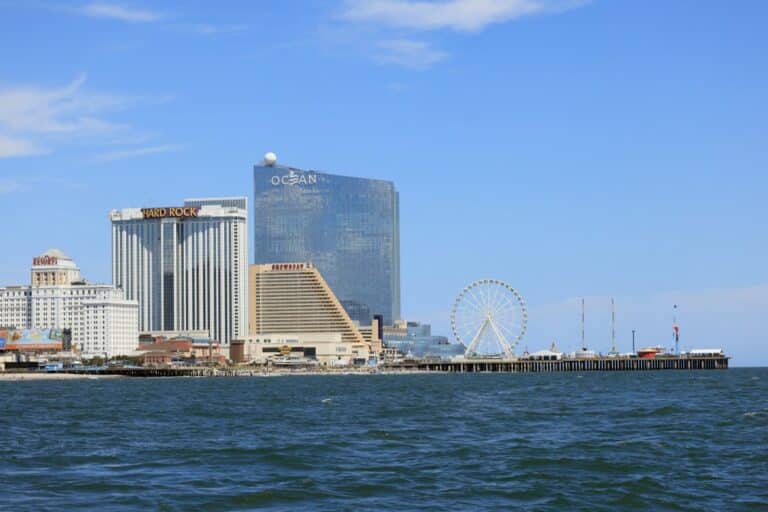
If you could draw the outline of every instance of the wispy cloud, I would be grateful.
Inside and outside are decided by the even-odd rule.
[[[139,157],[156,154],[180,151],[184,149],[184,145],[178,144],[169,144],[167,145],[162,145],[142,147],[109,152],[94,156],[90,161],[93,163],[106,163],[123,159]]]
[[[375,35],[375,50],[370,54],[375,61],[413,69],[427,68],[448,58],[448,53],[422,37],[416,39],[409,36],[416,32],[426,32],[440,30],[449,30],[459,32],[479,32],[491,25],[508,22],[532,15],[559,12],[587,4],[591,0],[440,0],[436,1],[416,0],[344,0],[338,17],[348,24],[365,28]]]
[[[430,43],[424,41],[404,39],[396,39],[383,41],[378,44],[380,51],[377,56],[377,61],[396,64],[404,67],[418,69],[426,68],[434,64],[447,58],[448,54],[432,47]]]
[[[46,153],[65,144],[134,144],[146,140],[147,136],[127,124],[116,122],[108,118],[110,113],[139,104],[167,101],[167,98],[146,98],[95,93],[85,90],[86,76],[82,75],[62,87],[43,87],[35,85],[24,85],[0,87],[0,158],[26,156]]]
[[[478,31],[491,24],[505,22],[532,15],[568,9],[585,3],[589,0],[452,0],[437,2],[402,0],[347,0],[342,17],[349,21],[378,23],[392,27],[422,30],[449,29],[460,31]]]
[[[110,19],[134,23],[140,23],[155,22],[161,20],[163,16],[158,12],[142,9],[131,8],[121,5],[113,3],[90,3],[82,7],[79,12],[89,17]]]
[[[119,125],[108,122],[98,117],[98,113],[124,106],[131,99],[99,94],[85,94],[82,89],[86,81],[85,75],[81,75],[71,83],[59,88],[45,88],[30,86],[0,89],[0,127],[12,132],[51,134],[88,133],[102,132],[117,129]]]
[[[0,157],[21,156],[39,154],[49,151],[47,146],[54,140],[69,139],[87,136],[99,136],[124,130],[125,126],[105,120],[101,115],[108,110],[119,108],[131,100],[112,96],[86,93],[81,90],[87,78],[83,75],[66,85],[56,88],[46,88],[35,86],[23,86],[0,88]]]
[[[37,147],[32,141],[19,138],[10,137],[2,134],[0,134],[0,159],[5,158],[40,154],[46,152],[41,148]]]
[[[18,181],[9,179],[0,179],[0,194],[6,194],[14,192],[20,189],[22,185]]]
[[[241,33],[249,28],[242,24],[215,24],[204,22],[197,23],[182,21],[172,22],[168,21],[180,16],[154,10],[136,8],[117,3],[95,2],[72,9],[65,10],[96,19],[115,20],[135,24],[161,22],[163,28],[194,34],[209,36]]]
[[[192,25],[193,31],[198,34],[212,36],[212,35],[235,34],[247,30],[247,25],[222,25],[202,24]]]

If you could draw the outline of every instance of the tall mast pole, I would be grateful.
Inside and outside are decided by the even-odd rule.
[[[613,296],[611,299],[611,310],[612,314],[611,321],[611,339],[612,345],[611,352],[616,354],[615,335],[615,302]]]
[[[582,344],[582,350],[586,352],[587,348],[585,342],[585,301],[583,297],[581,303],[582,309],[582,330],[581,334]]]

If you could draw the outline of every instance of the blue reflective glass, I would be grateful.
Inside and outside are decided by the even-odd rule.
[[[369,326],[373,314],[382,314],[387,325],[400,316],[399,207],[398,194],[392,182],[334,175],[277,166],[273,167],[255,166],[254,171],[254,241],[255,263],[310,262],[317,267],[352,319]]]

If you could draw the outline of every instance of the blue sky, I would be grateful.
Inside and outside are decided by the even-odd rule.
[[[580,335],[579,297],[587,297],[587,339],[591,348],[609,350],[611,296],[616,297],[618,348],[629,351],[632,328],[638,331],[638,345],[671,343],[672,304],[678,304],[682,346],[725,347],[739,365],[768,365],[768,239],[767,106],[768,4],[762,1],[461,0],[424,2],[397,0],[249,2],[10,2],[0,0],[0,212],[5,250],[0,253],[0,284],[27,283],[30,259],[52,246],[71,254],[91,281],[110,281],[110,208],[179,204],[185,197],[251,194],[251,165],[272,149],[286,165],[393,180],[401,192],[403,313],[447,334],[452,297],[467,283],[486,276],[508,281],[526,297],[532,314],[526,344],[532,351],[557,340],[562,349],[576,349]]]

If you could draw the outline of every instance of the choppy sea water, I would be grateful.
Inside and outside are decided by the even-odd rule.
[[[733,369],[725,371],[675,371],[631,373],[350,376],[0,382],[0,487],[0,510],[249,510],[262,509],[285,510],[764,510],[768,509],[768,369]]]

